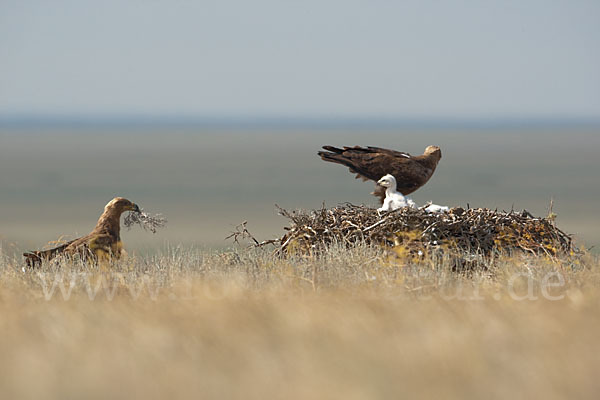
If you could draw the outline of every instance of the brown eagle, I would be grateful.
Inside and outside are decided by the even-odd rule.
[[[73,255],[78,254],[84,259],[90,259],[95,262],[101,260],[107,260],[113,257],[119,258],[122,251],[122,243],[120,237],[120,220],[121,214],[125,211],[141,212],[137,205],[126,199],[121,197],[116,197],[107,204],[94,229],[87,235],[70,241],[52,249],[28,252],[23,254],[28,266],[33,267],[37,265],[41,265],[42,261],[48,261],[59,255]]]
[[[325,161],[337,163],[349,167],[350,172],[355,173],[357,179],[377,181],[387,174],[393,175],[397,182],[397,190],[404,195],[408,195],[423,186],[432,176],[441,157],[441,149],[437,146],[428,146],[422,155],[414,156],[409,153],[375,147],[362,147],[358,146],[338,148],[331,146],[322,146],[326,151],[319,151],[318,155]],[[385,198],[385,188],[378,185],[372,194],[380,198],[382,205]]]

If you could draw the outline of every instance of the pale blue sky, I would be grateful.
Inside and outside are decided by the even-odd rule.
[[[600,0],[509,0],[486,1],[430,0],[305,0],[299,1],[271,0],[106,0],[98,1],[70,0],[0,0],[0,114],[100,115],[275,116],[347,116],[488,118],[543,117],[600,117]]]

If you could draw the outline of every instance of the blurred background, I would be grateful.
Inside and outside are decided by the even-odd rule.
[[[588,247],[600,244],[600,228],[597,210],[600,193],[600,22],[598,1],[374,1],[344,0],[289,2],[274,0],[165,1],[159,0],[85,2],[75,1],[2,1],[0,5],[0,239],[4,252],[20,251],[89,232],[106,203],[114,196],[125,196],[152,213],[164,213],[169,225],[155,235],[137,228],[122,233],[127,248],[138,253],[180,244],[221,249],[232,244],[222,239],[244,220],[259,240],[280,236],[287,221],[277,214],[275,207],[312,209],[347,202],[377,205],[370,194],[374,184],[358,181],[343,167],[321,161],[316,154],[321,145],[374,145],[420,154],[428,144],[441,146],[443,157],[430,183],[411,196],[419,205],[431,200],[437,204],[524,210],[545,217],[552,198],[559,228],[574,234]]]

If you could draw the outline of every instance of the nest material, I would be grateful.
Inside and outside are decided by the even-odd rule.
[[[279,243],[281,252],[307,252],[324,248],[333,242],[342,243],[349,246],[361,241],[371,244],[393,247],[400,247],[413,252],[441,249],[451,250],[458,254],[475,254],[486,256],[518,250],[540,255],[544,254],[552,256],[570,252],[572,248],[572,238],[555,226],[553,218],[536,218],[526,211],[519,212],[501,212],[483,208],[471,209],[453,208],[443,213],[429,213],[423,209],[402,208],[391,212],[378,213],[376,209],[348,204],[343,206],[309,212],[297,211],[289,212],[281,208],[279,213],[291,221],[291,225]]]
[[[162,214],[150,215],[146,213],[142,208],[139,212],[132,211],[124,217],[123,223],[126,227],[130,229],[132,225],[138,224],[145,230],[151,231],[152,233],[156,233],[157,229],[166,226],[167,220]]]

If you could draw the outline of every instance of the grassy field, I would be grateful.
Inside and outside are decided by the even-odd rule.
[[[459,275],[447,266],[427,261],[417,264],[391,257],[381,250],[360,246],[349,250],[333,248],[322,257],[275,258],[268,250],[205,251],[192,248],[170,248],[152,257],[127,259],[114,266],[91,267],[70,263],[24,271],[22,261],[0,254],[0,355],[0,398],[294,398],[372,399],[376,398],[527,399],[597,398],[600,345],[600,271],[598,260],[591,257],[575,262],[515,257],[496,261],[488,270]]]
[[[244,398],[334,398],[553,399],[597,397],[600,344],[600,264],[595,254],[579,260],[514,257],[495,261],[487,270],[458,275],[448,264],[425,260],[417,264],[362,245],[352,249],[331,248],[323,257],[276,257],[267,250],[244,250],[223,239],[245,219],[249,228],[260,240],[281,236],[287,221],[276,214],[275,207],[311,209],[347,202],[373,204],[372,184],[355,181],[345,168],[321,162],[315,154],[321,145],[375,145],[420,153],[427,144],[438,144],[444,155],[432,180],[412,196],[417,203],[527,210],[538,216],[547,216],[551,197],[559,228],[576,235],[578,246],[600,245],[597,200],[600,196],[597,130],[570,130],[563,128],[549,131],[457,131],[363,130],[209,131],[182,130],[165,131],[0,131],[0,350],[0,398]],[[138,229],[121,231],[130,258],[114,265],[87,266],[69,262],[26,271],[20,252],[42,247],[51,241],[88,233],[106,204],[114,196],[125,196],[152,213],[163,212],[170,223],[155,235]]]

